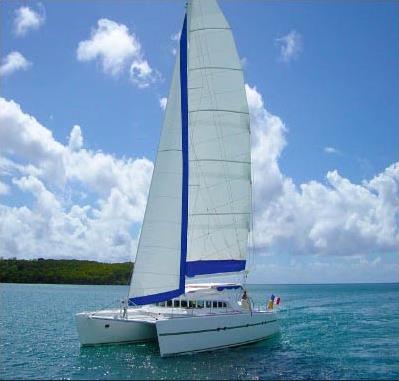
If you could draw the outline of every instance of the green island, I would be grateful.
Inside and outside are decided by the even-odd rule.
[[[66,260],[44,259],[42,258],[29,260],[11,259],[6,259],[0,258],[0,283],[39,283],[62,284],[104,285],[128,285],[133,266],[132,262],[118,263],[102,263],[94,261],[78,260]]]

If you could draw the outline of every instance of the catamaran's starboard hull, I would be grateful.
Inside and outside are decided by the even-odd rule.
[[[193,352],[207,351],[248,344],[256,342],[267,338],[279,332],[279,324],[276,314],[272,312],[254,312],[252,315],[243,313],[209,316],[204,317],[174,318],[166,320],[160,320],[156,322],[157,333],[161,357],[182,354]]]
[[[75,316],[79,338],[81,345],[113,344],[116,343],[130,343],[151,341],[156,340],[156,331],[155,324],[144,321],[121,319],[114,319],[113,317],[99,316],[93,316],[88,313],[80,313]]]

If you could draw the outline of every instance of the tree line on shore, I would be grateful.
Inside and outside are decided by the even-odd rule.
[[[94,261],[78,260],[68,260],[42,259],[24,260],[15,258],[9,259],[0,258],[0,283],[39,283],[62,284],[81,284],[126,285],[129,283],[131,274],[133,267],[133,263],[129,262],[121,263],[102,263]]]

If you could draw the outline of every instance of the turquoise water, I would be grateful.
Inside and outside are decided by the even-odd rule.
[[[254,285],[249,287],[251,295],[259,302],[264,301],[272,292],[282,297],[281,322],[281,333],[269,340],[253,345],[214,352],[160,359],[156,344],[118,345],[80,348],[74,323],[74,314],[83,310],[97,309],[125,296],[128,287],[120,286],[28,285],[1,284],[0,289],[1,294],[0,325],[0,378],[5,379],[166,379],[379,379],[399,379],[399,284],[323,285]]]

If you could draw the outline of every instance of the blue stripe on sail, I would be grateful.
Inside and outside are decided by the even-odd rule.
[[[188,212],[188,184],[189,168],[188,145],[188,97],[187,74],[187,16],[185,16],[183,27],[180,40],[180,75],[181,97],[181,109],[182,131],[182,187],[181,234],[181,249],[180,272],[180,281],[179,288],[182,294],[185,292],[185,280],[186,268],[187,246]]]
[[[192,277],[198,275],[220,273],[224,273],[241,271],[245,269],[246,260],[199,260],[199,261],[186,262],[186,276]]]
[[[139,297],[129,299],[129,305],[142,305],[155,303],[165,301],[185,293],[185,288],[186,259],[187,255],[187,235],[188,213],[188,179],[189,173],[188,150],[188,101],[187,78],[187,16],[185,16],[180,41],[180,79],[181,101],[182,145],[182,194],[181,217],[181,248],[180,269],[179,288],[171,291]]]
[[[131,298],[128,300],[128,304],[131,305],[145,305],[154,303],[161,302],[171,299],[178,296],[182,294],[180,288],[178,289],[166,292],[150,295],[143,296],[141,297]]]

